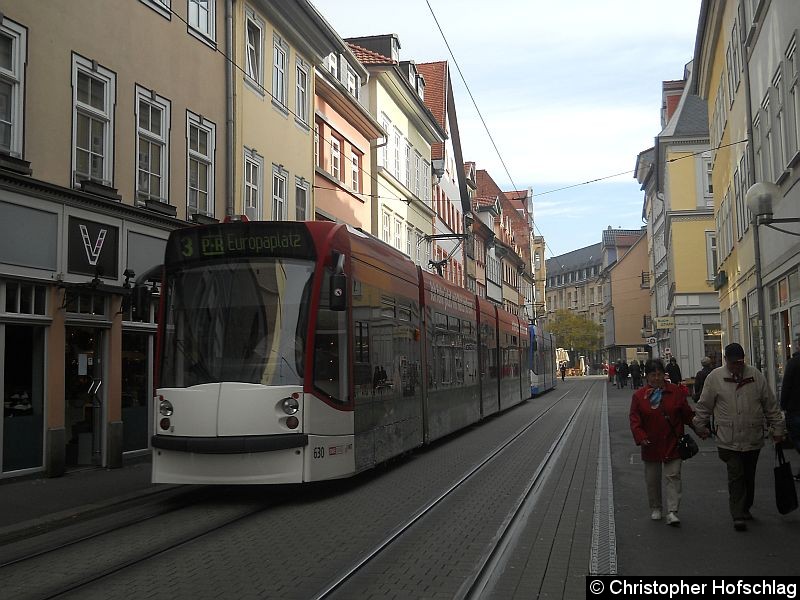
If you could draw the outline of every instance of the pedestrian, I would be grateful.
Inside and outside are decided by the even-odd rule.
[[[632,385],[634,389],[638,389],[641,385],[641,381],[642,371],[638,361],[633,360],[630,365],[629,369],[632,381]]]
[[[614,383],[616,379],[616,366],[613,362],[609,362],[608,367],[608,375],[609,383],[614,384]]]
[[[631,430],[635,441],[641,448],[641,455],[645,468],[645,479],[652,520],[662,520],[662,472],[666,483],[666,524],[676,526],[680,524],[678,514],[681,497],[681,470],[682,462],[677,449],[678,438],[684,434],[684,424],[691,425],[693,413],[687,402],[686,395],[678,386],[665,380],[665,367],[660,359],[650,359],[645,364],[645,385],[633,393],[629,415]]]
[[[724,365],[715,369],[706,377],[700,399],[695,408],[694,426],[701,438],[706,439],[710,436],[709,423],[712,416],[719,458],[726,464],[728,477],[729,507],[736,531],[743,531],[747,529],[746,521],[753,518],[750,512],[754,499],[756,467],[760,450],[764,444],[764,422],[765,418],[774,443],[782,442],[785,432],[785,422],[777,402],[763,374],[754,367],[746,364],[744,350],[739,343],[731,343],[726,346],[724,352]]]
[[[701,359],[701,369],[696,374],[694,379],[693,392],[692,397],[695,402],[699,400],[706,377],[712,370],[712,363],[711,358],[706,356]]]
[[[785,365],[780,397],[780,408],[785,411],[786,423],[789,437],[797,451],[800,452],[800,351],[795,351]],[[800,336],[795,343],[795,348],[800,348]],[[794,479],[800,482],[800,470]]]
[[[621,361],[618,367],[618,372],[620,383],[620,387],[627,387],[627,383],[629,372],[628,364],[625,361]]]
[[[675,384],[679,384],[682,380],[682,376],[680,368],[675,357],[671,357],[668,364],[666,366],[666,372],[671,382]]]
[[[566,363],[562,363],[560,367],[560,370],[562,382],[566,381],[565,380],[566,368]]]

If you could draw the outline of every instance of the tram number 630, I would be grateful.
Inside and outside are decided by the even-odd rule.
[[[314,447],[313,450],[313,455],[314,459],[324,458],[325,456],[325,448],[323,447]]]

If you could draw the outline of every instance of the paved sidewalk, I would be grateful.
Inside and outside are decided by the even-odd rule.
[[[147,456],[129,461],[120,469],[90,468],[72,471],[59,478],[48,478],[38,475],[0,480],[0,544],[5,537],[17,536],[23,531],[42,528],[57,522],[75,519],[81,515],[100,510],[109,506],[176,486],[150,483],[151,459]]]

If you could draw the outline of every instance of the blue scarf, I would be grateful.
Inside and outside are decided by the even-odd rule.
[[[652,388],[648,395],[651,408],[655,409],[659,407],[661,402],[662,394],[662,388]]]

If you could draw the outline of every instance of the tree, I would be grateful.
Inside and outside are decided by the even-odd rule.
[[[556,344],[560,347],[582,350],[588,353],[599,350],[601,346],[602,326],[592,321],[586,317],[565,309],[556,310],[553,317],[548,319],[548,328],[556,338]]]

